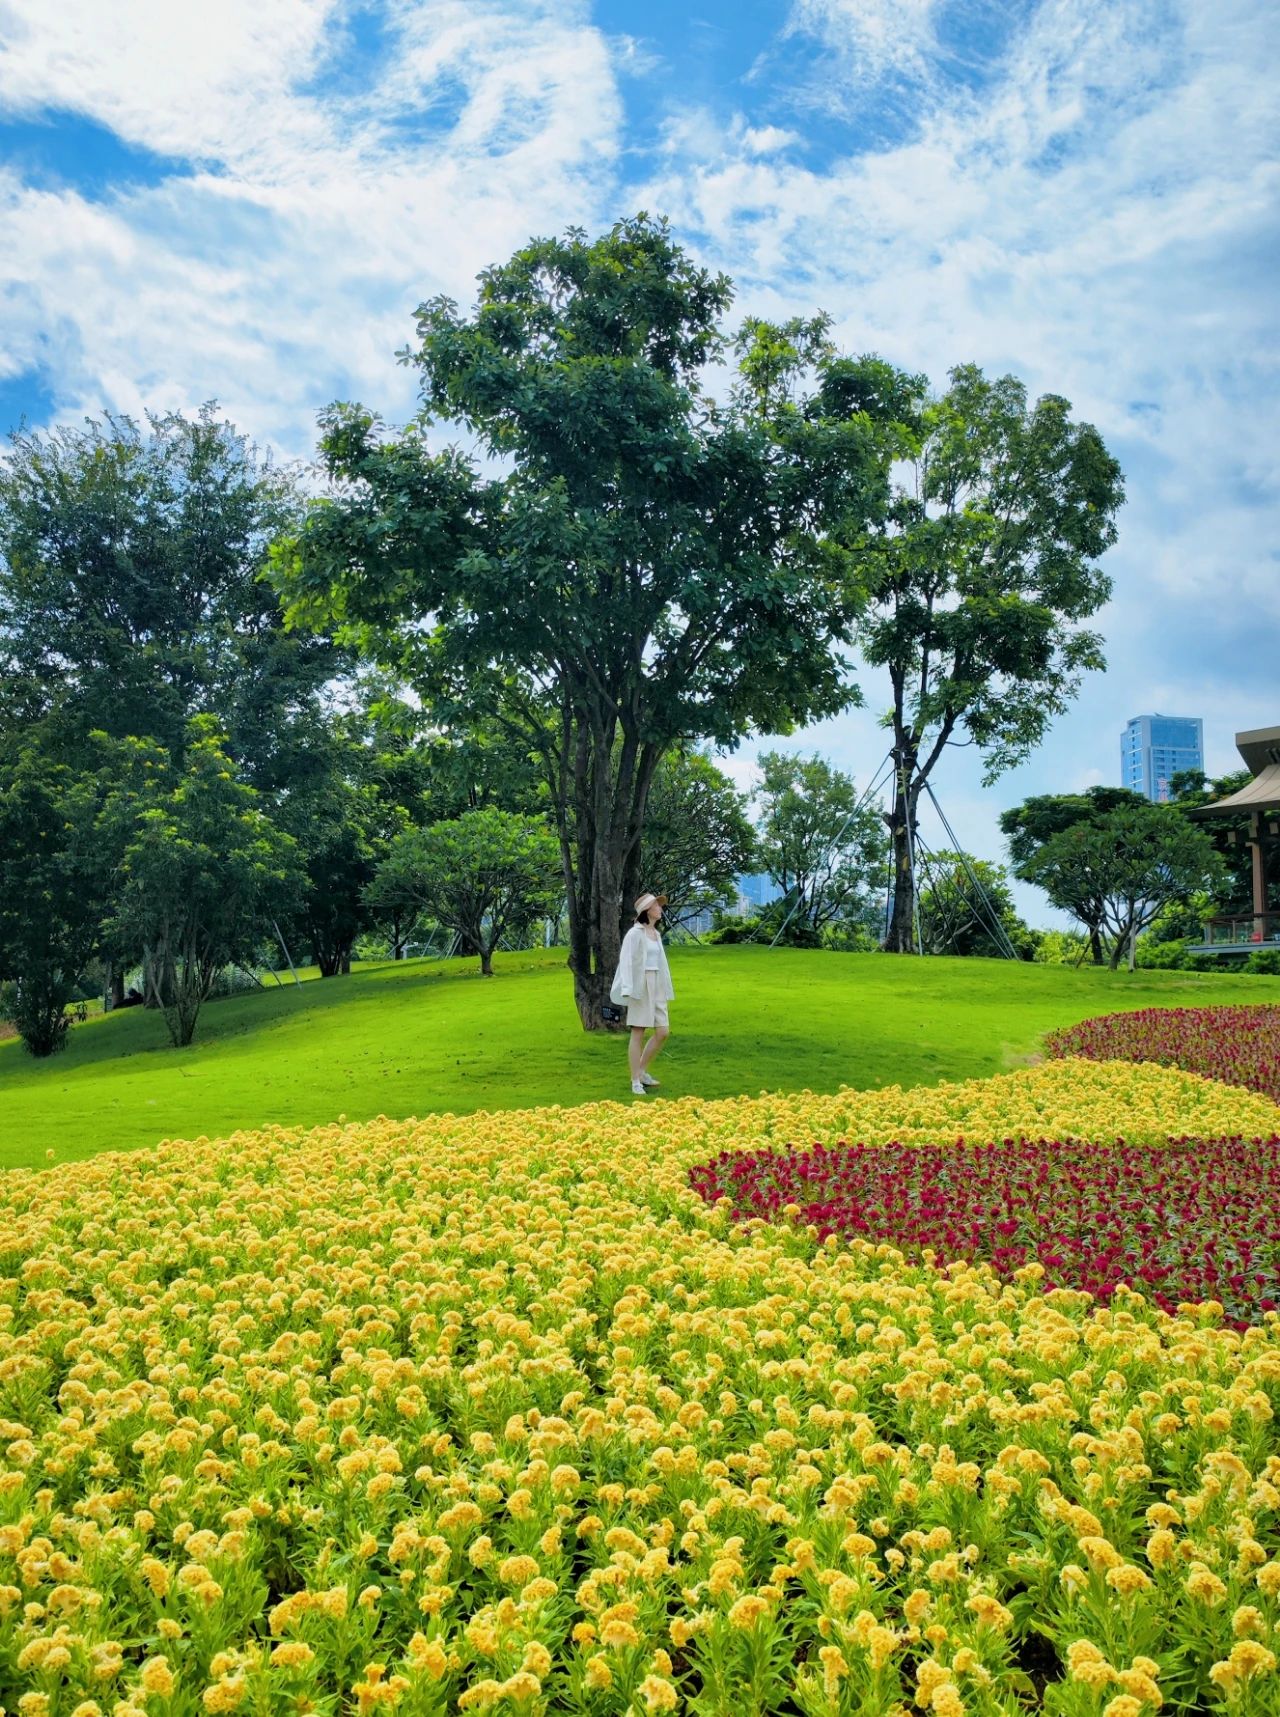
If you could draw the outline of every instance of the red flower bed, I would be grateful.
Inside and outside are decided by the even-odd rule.
[[[1280,1005],[1203,1008],[1148,1009],[1102,1016],[1048,1035],[1045,1042],[1049,1056],[1156,1062],[1258,1091],[1280,1103]]]
[[[915,1258],[930,1247],[942,1266],[959,1259],[985,1261],[1003,1275],[1034,1261],[1045,1267],[1045,1288],[1085,1289],[1105,1302],[1125,1282],[1169,1312],[1182,1303],[1218,1299],[1231,1323],[1240,1328],[1280,1305],[1280,1135],[1266,1139],[1183,1139],[1160,1148],[1020,1139],[980,1146],[821,1146],[787,1152],[726,1153],[690,1172],[690,1184],[708,1202],[727,1197],[736,1221],[755,1217],[815,1225],[819,1235],[890,1243]]]

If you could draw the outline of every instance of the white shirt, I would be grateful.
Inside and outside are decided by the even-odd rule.
[[[660,957],[660,941],[658,937],[645,932],[645,972],[655,972],[659,969]]]

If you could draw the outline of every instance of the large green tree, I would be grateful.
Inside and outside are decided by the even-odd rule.
[[[1025,879],[1043,889],[1053,905],[1077,918],[1087,929],[1099,931],[1114,971],[1126,953],[1132,970],[1136,938],[1170,903],[1221,887],[1224,867],[1208,835],[1170,807],[1142,802],[1066,828],[1039,847],[1021,869]]]
[[[396,435],[361,407],[333,406],[323,417],[322,459],[335,487],[276,558],[276,580],[295,623],[339,628],[411,682],[443,720],[486,718],[506,725],[539,760],[561,849],[576,1000],[584,1026],[597,1029],[620,946],[624,905],[639,885],[642,827],[658,762],[680,740],[731,745],[752,729],[774,733],[842,709],[854,696],[839,648],[851,638],[857,594],[835,534],[850,540],[875,511],[885,486],[884,448],[867,411],[814,419],[795,402],[763,412],[749,375],[726,401],[719,383],[730,282],[695,265],[661,222],[638,216],[591,240],[583,232],[531,243],[483,275],[472,314],[437,299],[418,311],[418,339],[406,356],[422,377],[423,419]],[[433,422],[467,432],[494,463],[481,469],[454,446],[432,451],[426,432]]]
[[[39,730],[40,747],[69,761],[85,754],[91,732],[154,739],[179,758],[192,714],[215,713],[241,766],[258,773],[278,746],[282,729],[337,666],[334,650],[325,638],[285,635],[278,596],[259,578],[268,544],[297,519],[300,505],[294,476],[265,459],[209,406],[193,417],[172,413],[139,423],[121,415],[39,433],[14,433],[0,466],[0,733]]]
[[[1115,517],[1123,496],[1120,468],[1093,425],[1072,421],[1067,400],[1048,394],[1029,406],[1025,386],[1012,375],[990,380],[973,364],[955,368],[945,394],[932,398],[923,378],[907,375],[874,358],[821,360],[822,409],[832,418],[878,412],[896,420],[903,438],[892,502],[858,541],[864,576],[873,596],[858,629],[862,660],[887,670],[892,696],[885,722],[892,735],[895,783],[890,825],[894,851],[894,890],[886,948],[905,952],[913,947],[914,880],[911,854],[919,799],[949,745],[972,742],[984,755],[987,782],[1026,757],[1078,690],[1084,672],[1103,667],[1101,638],[1083,624],[1107,601],[1112,585],[1098,563],[1116,536]]]
[[[168,752],[154,743],[130,738],[120,743],[125,756],[118,774],[123,783],[110,793],[100,818],[100,838],[118,853],[119,873],[114,917],[117,931],[143,949],[146,981],[176,1047],[190,1044],[201,1008],[219,971],[231,962],[246,960],[302,886],[296,842],[267,818],[259,795],[237,776],[213,717],[194,718],[182,767],[174,767]]]

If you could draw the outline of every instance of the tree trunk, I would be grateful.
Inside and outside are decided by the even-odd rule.
[[[1104,953],[1099,929],[1097,924],[1089,925],[1089,943],[1093,965],[1100,966],[1104,965]]]
[[[492,956],[493,950],[491,945],[487,943],[482,943],[479,949],[482,976],[489,977],[493,975],[492,966]]]
[[[885,952],[912,953],[917,951],[914,927],[915,911],[915,882],[912,864],[918,784],[913,778],[914,758],[911,758],[907,769],[896,774],[893,810],[889,819],[893,861],[893,890],[891,915],[884,945]]]
[[[104,989],[104,1012],[110,1012],[123,1007],[125,996],[124,972],[115,962],[109,962]]]

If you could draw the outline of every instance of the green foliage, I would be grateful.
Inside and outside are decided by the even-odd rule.
[[[971,858],[944,849],[930,854],[923,872],[928,879],[920,894],[919,910],[922,940],[926,953],[1007,958],[1006,940],[1022,958],[1034,958],[1036,937],[1017,915],[1005,868],[989,861]],[[970,872],[977,878],[979,886],[975,888]]]
[[[1038,932],[1033,958],[1037,964],[1077,966],[1089,957],[1090,950],[1088,937],[1080,931],[1051,929]]]
[[[666,920],[675,926],[736,899],[736,876],[752,870],[757,858],[756,835],[748,817],[745,797],[710,759],[697,751],[670,751],[656,768],[647,803],[639,871],[643,884],[667,894]]]
[[[335,671],[336,656],[327,640],[285,636],[278,598],[259,578],[268,543],[298,519],[299,505],[293,475],[259,458],[254,447],[206,406],[194,419],[172,413],[139,423],[122,415],[39,433],[14,433],[0,471],[0,726],[13,733],[41,725],[41,745],[66,759],[85,750],[91,731],[155,739],[179,757],[192,714],[216,711],[240,764],[257,772],[277,746],[284,719]]]
[[[1024,385],[1011,375],[989,381],[974,364],[956,367],[943,397],[930,398],[924,378],[894,371],[879,359],[868,358],[827,363],[820,394],[831,417],[873,404],[895,424],[899,468],[906,471],[880,515],[848,541],[871,599],[857,631],[864,660],[888,670],[893,700],[885,722],[892,730],[897,784],[891,823],[895,855],[893,905],[887,947],[900,952],[912,947],[912,878],[909,849],[919,793],[955,735],[963,732],[984,754],[988,781],[1026,757],[1078,690],[1084,672],[1102,668],[1101,638],[1083,624],[1106,602],[1112,586],[1097,564],[1116,536],[1115,517],[1123,495],[1120,469],[1091,425],[1072,422],[1067,400],[1048,394],[1029,406]]]
[[[878,924],[879,892],[883,884],[888,846],[879,802],[859,804],[860,794],[853,778],[818,757],[768,751],[758,758],[762,779],[754,794],[760,809],[760,861],[787,898],[781,914],[818,941],[825,927],[836,922],[860,923],[869,931]]]
[[[1081,793],[1035,795],[1000,814],[999,825],[1007,841],[1014,875],[1024,881],[1033,880],[1030,868],[1038,852],[1055,836],[1078,826],[1097,823],[1116,810],[1145,808],[1149,803],[1144,796],[1123,788],[1096,785]],[[1078,898],[1073,913],[1086,926],[1092,963],[1102,964],[1104,956],[1102,933],[1104,909],[1102,895]]]
[[[845,708],[854,696],[840,651],[850,639],[860,596],[833,526],[850,535],[878,507],[885,480],[884,456],[866,417],[820,421],[792,398],[765,413],[746,383],[725,404],[713,390],[730,282],[697,266],[673,241],[665,224],[639,215],[591,241],[580,231],[530,244],[485,273],[470,317],[442,298],[419,309],[417,344],[405,355],[421,375],[426,420],[394,435],[364,408],[334,405],[325,415],[322,456],[337,489],[275,553],[274,576],[294,623],[337,627],[413,686],[450,727],[484,718],[499,722],[538,757],[567,876],[571,968],[583,1025],[594,1026],[618,956],[622,905],[639,887],[640,838],[654,774],[663,755],[681,740],[732,744],[752,728],[775,733]],[[425,434],[430,421],[465,429],[506,468],[482,473],[455,449],[432,453]]]
[[[1222,864],[1207,836],[1178,813],[1164,806],[1146,804],[1114,810],[1099,818],[1073,824],[1047,840],[1021,868],[1025,879],[1043,888],[1052,903],[1110,942],[1110,964],[1113,970],[1128,949],[1132,968],[1134,939],[1171,903],[1202,891],[1211,891],[1221,883]]]
[[[396,837],[369,890],[371,902],[385,912],[397,904],[425,914],[460,935],[466,949],[480,955],[482,974],[491,975],[493,953],[508,931],[521,932],[534,920],[554,913],[563,894],[558,845],[541,819],[488,808],[422,829],[407,830]]]
[[[63,1046],[68,1025],[67,1004],[78,995],[78,980],[96,945],[100,914],[96,903],[98,862],[94,839],[95,783],[29,749],[0,768],[0,980],[9,980],[7,1013],[32,1056],[46,1057]]]
[[[173,1045],[189,1045],[202,1007],[222,966],[245,957],[302,885],[296,842],[268,820],[253,789],[237,777],[212,717],[196,717],[191,724],[184,764],[178,769],[161,747],[131,738],[121,742],[121,783],[110,793],[100,821],[101,834],[119,851],[120,881],[115,910],[115,930],[145,949],[144,972],[153,1001],[162,1008]]]
[[[998,822],[1007,842],[1014,874],[1021,877],[1023,867],[1050,838],[1080,823],[1095,821],[1118,809],[1127,809],[1145,806],[1148,802],[1143,795],[1119,787],[1095,786],[1080,793],[1036,795],[1001,813]]]

